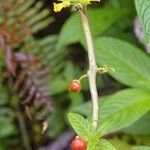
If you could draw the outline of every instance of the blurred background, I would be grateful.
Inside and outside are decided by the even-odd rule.
[[[87,107],[81,107],[90,100],[90,93],[87,79],[82,81],[82,91],[76,94],[67,91],[71,80],[78,78],[85,73],[88,68],[88,62],[87,55],[79,28],[81,27],[76,23],[79,19],[77,15],[70,8],[64,9],[59,13],[54,13],[53,8],[53,2],[57,2],[50,0],[0,0],[0,150],[48,150],[70,150],[69,144],[71,140],[75,135],[67,120],[67,113],[72,112],[76,112],[87,116]],[[94,37],[106,36],[118,38],[128,42],[142,49],[147,55],[150,51],[148,44],[145,44],[142,30],[135,11],[134,1],[128,0],[102,0],[101,3],[93,3],[89,7],[91,22],[91,26],[96,25],[92,31]],[[150,144],[149,122],[150,118],[148,114],[136,122],[128,128],[106,136],[119,150],[127,150],[134,145],[145,145]],[[105,95],[109,95],[128,87],[129,86],[118,81],[108,74],[98,76],[97,81],[98,92],[100,96]]]

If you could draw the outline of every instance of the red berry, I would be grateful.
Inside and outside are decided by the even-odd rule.
[[[80,91],[81,89],[81,84],[79,80],[73,80],[70,85],[69,90],[76,93]]]
[[[87,146],[87,143],[81,138],[77,136],[76,138],[72,140],[71,145],[71,149],[74,150],[86,150]]]

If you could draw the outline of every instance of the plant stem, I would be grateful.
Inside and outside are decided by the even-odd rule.
[[[32,150],[32,149],[30,145],[29,137],[26,129],[25,124],[24,117],[23,119],[22,113],[19,107],[18,105],[17,111],[17,115],[16,113],[19,124],[22,136],[23,144],[24,144],[24,148],[27,150]]]
[[[82,22],[82,24],[83,28],[86,41],[88,54],[89,64],[89,69],[87,73],[89,81],[91,95],[93,108],[93,127],[96,129],[98,126],[99,113],[98,96],[96,84],[97,67],[95,59],[94,51],[94,47],[93,43],[92,36],[90,29],[88,17],[86,9],[86,6],[78,6],[80,7],[79,10],[81,16]]]
[[[80,81],[83,79],[88,77],[88,75],[86,74],[82,76],[79,78],[79,82]]]

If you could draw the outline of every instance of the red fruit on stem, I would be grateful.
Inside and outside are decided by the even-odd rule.
[[[87,143],[81,138],[77,136],[77,137],[72,140],[71,145],[71,149],[74,150],[86,150],[87,148]]]
[[[79,80],[73,80],[70,85],[69,88],[69,90],[76,93],[80,91],[81,89],[81,84]]]

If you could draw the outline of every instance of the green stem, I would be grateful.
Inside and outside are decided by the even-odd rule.
[[[82,76],[79,78],[79,82],[80,81],[83,79],[88,77],[88,75],[86,74]]]

